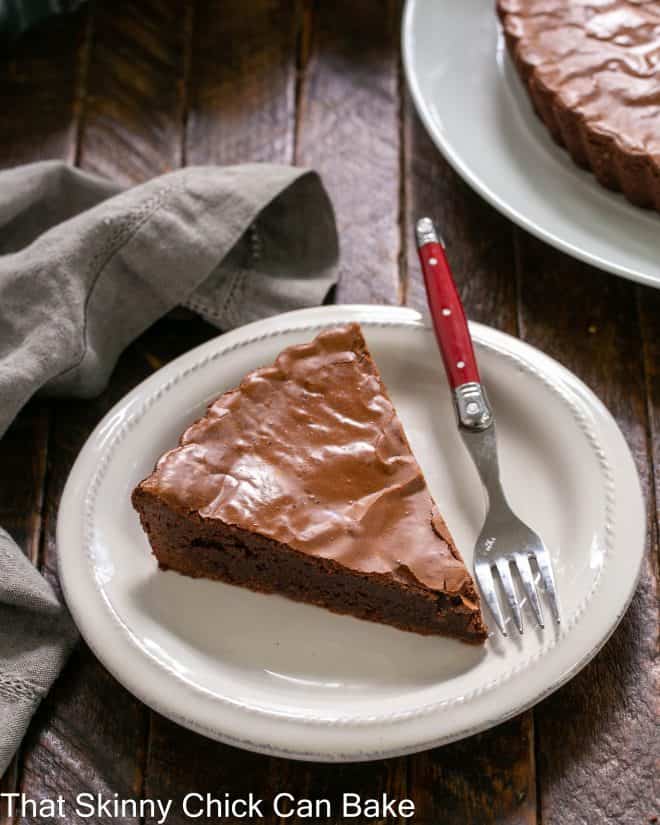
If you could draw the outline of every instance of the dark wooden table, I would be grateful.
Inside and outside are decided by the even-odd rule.
[[[451,244],[451,258],[469,316],[511,333],[548,352],[587,382],[614,414],[633,452],[645,491],[649,516],[647,561],[635,600],[615,635],[591,665],[555,695],[506,724],[462,742],[406,758],[359,765],[325,766],[266,758],[216,744],[168,722],[125,692],[82,643],[35,719],[18,758],[2,780],[2,790],[19,789],[34,798],[85,791],[178,798],[189,791],[257,792],[267,797],[281,789],[304,797],[336,797],[346,790],[373,796],[384,790],[416,800],[416,823],[533,823],[555,825],[656,822],[659,814],[654,773],[658,768],[656,656],[658,547],[657,498],[660,486],[660,294],[593,269],[542,244],[503,218],[463,184],[431,145],[414,112],[402,78],[399,48],[400,6],[393,0],[344,0],[316,4],[294,0],[106,1],[29,33],[0,63],[0,166],[58,157],[129,185],[185,164],[273,161],[313,166],[322,173],[336,208],[343,252],[335,301],[425,305],[410,231],[415,216],[432,213]],[[57,587],[55,525],[59,497],[73,460],[96,422],[124,393],[165,362],[218,332],[200,321],[167,319],[156,324],[123,355],[106,392],[93,402],[32,401],[0,444],[0,524],[6,525],[51,582]]]

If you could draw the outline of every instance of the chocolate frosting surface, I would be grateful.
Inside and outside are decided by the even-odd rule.
[[[508,34],[515,38],[522,61],[533,67],[537,80],[558,96],[563,105],[580,114],[592,130],[614,139],[628,153],[649,155],[660,167],[660,2],[639,0],[499,0],[499,9],[505,16],[504,24]]]
[[[209,406],[207,414],[184,433],[179,447],[165,454],[143,486],[179,511],[192,512],[264,535],[308,554],[330,559],[361,572],[389,574],[406,583],[419,583],[444,593],[474,592],[471,579],[432,500],[420,468],[412,454],[400,422],[368,352],[357,323],[323,331],[313,342],[284,349],[273,365],[248,374],[239,387],[224,394]]]

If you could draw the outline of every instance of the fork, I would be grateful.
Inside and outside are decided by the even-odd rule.
[[[421,218],[416,225],[417,246],[425,283],[432,320],[448,379],[452,389],[460,434],[472,458],[488,495],[488,511],[475,547],[475,574],[479,587],[502,634],[507,637],[506,624],[495,581],[499,581],[519,634],[523,633],[522,609],[514,579],[516,573],[540,627],[544,628],[544,613],[537,589],[531,561],[537,566],[554,620],[559,624],[560,618],[558,600],[550,555],[540,536],[522,521],[511,509],[501,484],[497,448],[494,413],[480,379],[472,342],[463,307],[454,282],[446,255],[444,243],[430,218]]]

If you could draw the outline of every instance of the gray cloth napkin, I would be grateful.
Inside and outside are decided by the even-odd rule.
[[[332,207],[318,176],[306,169],[260,164],[226,167],[189,167],[122,192],[113,184],[57,162],[43,162],[0,172],[0,437],[28,399],[37,392],[89,397],[104,389],[119,354],[129,342],[170,309],[182,303],[225,330],[277,312],[321,303],[333,283],[338,248]],[[58,674],[76,638],[75,627],[50,588],[4,530],[0,530],[0,776],[8,764],[37,705]]]

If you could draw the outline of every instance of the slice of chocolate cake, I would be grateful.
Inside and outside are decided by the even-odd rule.
[[[184,431],[179,446],[161,456],[153,473],[135,488],[132,499],[160,567],[195,577],[205,577],[284,596],[422,634],[444,634],[477,644],[487,637],[475,585],[432,498],[357,323],[322,331],[313,342],[284,349],[272,366],[250,372],[236,389],[226,392],[210,405],[205,416]]]

